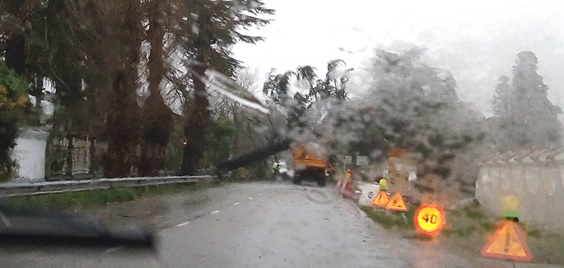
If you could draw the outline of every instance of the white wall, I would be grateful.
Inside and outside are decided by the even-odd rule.
[[[564,150],[552,150],[539,157],[533,157],[534,161],[526,154],[508,157],[498,161],[481,163],[479,179],[476,184],[476,198],[485,209],[496,215],[501,216],[504,210],[504,197],[512,196],[518,200],[518,209],[519,217],[522,222],[540,227],[564,229]]]
[[[26,129],[21,131],[19,138],[16,141],[17,144],[12,152],[13,159],[16,160],[19,166],[17,179],[29,179],[33,180],[45,178],[45,164],[46,146],[48,133],[44,131],[33,129]]]

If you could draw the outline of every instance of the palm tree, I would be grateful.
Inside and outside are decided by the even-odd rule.
[[[307,124],[303,119],[304,114],[310,109],[315,102],[322,99],[333,98],[340,100],[346,99],[346,84],[348,80],[348,74],[354,69],[350,68],[340,72],[340,70],[345,64],[344,60],[336,59],[328,62],[327,66],[326,80],[320,80],[314,67],[308,65],[304,66],[299,66],[295,71],[288,71],[282,74],[276,74],[273,69],[263,87],[263,92],[276,104],[284,106],[290,111],[287,115],[288,125],[288,130],[298,130],[305,127]],[[289,97],[289,90],[291,81],[294,76],[298,84],[307,88],[307,95],[300,92],[295,92],[292,98]]]

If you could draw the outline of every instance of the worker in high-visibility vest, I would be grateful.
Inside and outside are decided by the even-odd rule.
[[[346,183],[350,178],[351,174],[351,172],[349,168],[344,174],[340,172],[339,173],[339,178],[337,182],[337,186],[341,191],[344,190]]]
[[[507,195],[502,198],[503,210],[503,217],[506,219],[511,220],[518,223],[519,221],[518,211],[519,203],[519,199],[516,197],[512,195]]]
[[[386,178],[380,177],[379,181],[378,179],[379,189],[381,191],[387,191],[387,180],[385,179]]]
[[[346,174],[345,179],[343,183],[344,184],[344,188],[342,192],[343,197],[348,198],[354,199],[355,197],[353,182],[352,171],[351,169],[348,169]]]
[[[275,160],[272,167],[272,173],[273,179],[275,179],[276,180],[280,174],[280,164],[279,160]]]

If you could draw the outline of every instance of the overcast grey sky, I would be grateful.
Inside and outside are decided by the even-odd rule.
[[[332,1],[322,0],[265,0],[267,7],[277,9],[271,25],[251,33],[266,37],[266,41],[253,45],[239,44],[234,47],[235,56],[251,68],[255,68],[264,76],[272,67],[282,72],[303,65],[313,65],[319,69],[320,74],[324,74],[326,62],[337,58],[345,60],[349,67],[362,68],[365,61],[371,57],[375,48],[397,49],[410,43],[428,49],[424,60],[431,65],[451,71],[458,83],[457,92],[461,99],[472,104],[486,114],[490,114],[490,104],[497,78],[501,75],[510,75],[517,53],[524,50],[534,51],[539,60],[539,73],[549,87],[549,98],[553,103],[564,107],[564,2],[544,0],[515,0],[511,1],[491,0],[460,1],[456,0],[408,0],[386,1],[362,0]]]

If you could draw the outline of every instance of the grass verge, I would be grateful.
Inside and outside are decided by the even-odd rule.
[[[481,249],[486,245],[489,236],[491,236],[503,219],[486,213],[479,208],[467,208],[458,210],[448,210],[445,212],[447,224],[439,235],[441,241],[446,248],[474,256],[479,257]],[[548,230],[543,230],[522,224],[520,225],[526,236],[526,242],[533,256],[533,263],[539,263],[564,265],[564,242],[563,244],[564,235]],[[381,225],[385,228],[391,230],[405,238],[411,239],[426,240],[432,239],[417,232],[413,221],[414,215],[417,208],[411,205],[409,211],[401,213],[399,212],[385,211],[381,209],[369,207],[360,208],[375,222]]]
[[[391,229],[407,231],[411,229],[414,225],[413,219],[414,221],[415,208],[411,208],[406,212],[401,212],[389,211],[379,208],[363,207],[362,209],[371,219],[380,224],[387,229]]]
[[[113,187],[108,189],[50,194],[32,196],[12,197],[3,199],[2,202],[13,205],[34,208],[53,208],[57,209],[80,208],[89,208],[104,205],[111,203],[126,202],[133,201],[138,199],[167,194],[171,194],[188,191],[195,191],[207,188],[222,186],[227,182],[219,182],[215,183],[205,182],[198,182],[193,184],[174,184],[136,187]]]

